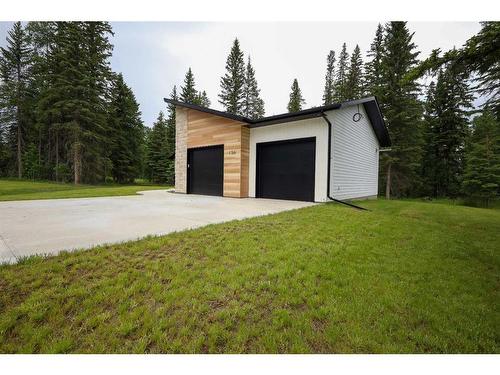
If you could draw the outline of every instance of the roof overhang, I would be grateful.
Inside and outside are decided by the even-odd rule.
[[[363,105],[381,147],[387,147],[391,146],[390,138],[376,97],[372,96],[356,100],[349,101],[341,103],[336,103],[324,106],[312,108],[296,112],[280,114],[257,119],[252,119],[245,117],[204,107],[175,100],[164,98],[164,101],[170,104],[207,113],[241,122],[246,124],[251,128],[273,125],[323,116],[325,112],[357,105]]]

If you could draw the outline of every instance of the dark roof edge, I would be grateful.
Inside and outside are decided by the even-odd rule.
[[[211,114],[227,118],[246,123],[249,123],[251,120],[245,117],[226,112],[224,112],[197,105],[183,102],[166,98],[164,98],[164,102],[177,106],[179,106]]]
[[[381,113],[377,98],[375,96],[371,96],[355,100],[348,101],[341,103],[335,103],[323,106],[310,108],[296,112],[274,115],[258,119],[251,119],[243,116],[235,115],[231,113],[220,111],[197,105],[186,103],[180,101],[164,98],[164,102],[174,105],[192,109],[230,119],[248,124],[251,128],[307,119],[322,116],[323,112],[362,104],[366,111],[381,146],[388,147],[391,143],[385,122]]]

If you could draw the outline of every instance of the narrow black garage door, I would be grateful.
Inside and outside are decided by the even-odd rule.
[[[257,144],[256,196],[262,198],[286,199],[291,200],[314,201],[315,173],[315,138],[305,138],[295,140],[261,143]]]
[[[212,195],[219,196],[223,196],[223,166],[224,152],[223,145],[215,146],[199,148],[188,149],[188,167],[187,192],[193,194]]]

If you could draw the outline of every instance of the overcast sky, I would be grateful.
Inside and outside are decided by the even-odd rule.
[[[208,23],[174,22],[112,22],[115,35],[112,39],[114,50],[111,64],[114,71],[122,72],[128,85],[132,87],[139,103],[145,125],[151,126],[159,111],[165,109],[164,97],[169,96],[173,85],[181,85],[187,68],[192,67],[198,90],[206,90],[214,108],[221,109],[218,100],[220,77],[224,74],[225,62],[234,38],[238,37],[246,58],[251,55],[262,97],[265,102],[266,116],[285,112],[292,81],[297,78],[308,107],[320,105],[323,87],[327,53],[332,49],[339,53],[343,42],[347,43],[349,54],[357,43],[365,55],[374,36],[378,22],[323,22],[308,23],[302,22],[270,23]],[[421,52],[419,58],[424,58],[435,48],[446,50],[460,46],[470,37],[480,30],[479,22],[409,22],[408,27],[415,33],[414,41]],[[0,26],[0,45],[5,46],[5,36],[12,23],[2,22]]]

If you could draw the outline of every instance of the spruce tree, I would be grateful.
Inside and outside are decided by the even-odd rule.
[[[473,130],[466,156],[466,166],[463,183],[463,189],[466,195],[472,199],[481,200],[484,205],[488,207],[491,201],[500,197],[500,123],[491,111],[485,110],[482,115],[475,118],[473,122]]]
[[[2,126],[8,128],[9,137],[13,139],[12,144],[15,145],[15,161],[18,179],[23,176],[23,163],[22,158],[28,123],[28,88],[30,84],[31,52],[29,47],[26,33],[20,22],[15,22],[11,30],[8,31],[6,48],[1,47],[0,54],[1,93],[3,107],[1,120]]]
[[[362,97],[364,91],[363,84],[363,63],[360,49],[357,44],[351,56],[349,67],[345,91],[346,100],[358,99]]]
[[[166,151],[168,159],[168,164],[165,182],[169,184],[174,185],[175,181],[175,155],[176,149],[175,145],[176,141],[176,117],[175,106],[169,103],[168,108],[168,113],[166,133]],[[177,100],[177,91],[175,86],[174,86],[169,99]],[[200,103],[200,105],[210,106],[210,102],[206,103]]]
[[[335,92],[334,88],[335,78],[335,61],[336,63],[335,51],[331,50],[330,51],[327,57],[327,68],[325,78],[325,83],[323,97],[323,104],[326,105],[334,103]]]
[[[112,165],[112,175],[114,180],[119,183],[128,183],[133,182],[135,177],[139,174],[142,157],[143,126],[140,116],[139,106],[131,89],[125,83],[121,74],[118,74],[114,80],[111,95],[111,109],[109,113],[109,123],[113,135],[111,143],[111,149],[110,158]]]
[[[46,89],[50,81],[49,75],[51,74],[50,67],[48,63],[48,57],[52,48],[54,48],[54,40],[56,29],[56,22],[39,22],[33,21],[27,23],[26,30],[27,36],[32,53],[32,60],[30,94],[31,121],[33,122],[32,142],[36,143],[38,151],[38,161],[40,172],[40,178],[48,179],[52,178],[50,171],[52,170],[51,161],[52,152],[50,138],[49,125],[45,123],[38,121],[36,111],[41,93]]]
[[[160,112],[156,122],[155,122],[149,135],[149,139],[147,161],[147,165],[148,173],[152,182],[159,183],[164,183],[168,180],[169,171],[170,155],[168,154],[167,129],[167,121],[162,111]]]
[[[91,182],[102,180],[109,158],[108,152],[111,147],[108,136],[109,134],[107,116],[109,110],[107,101],[108,89],[114,79],[111,71],[109,58],[111,57],[113,47],[108,38],[113,35],[109,22],[83,22],[82,31],[86,56],[83,66],[85,72],[87,84],[85,99],[93,108],[90,121],[84,124],[83,152],[82,159],[83,166],[82,171],[84,180]],[[124,86],[130,91],[129,95],[134,95],[126,85]],[[135,96],[132,101],[135,102]]]
[[[436,174],[436,152],[437,148],[435,142],[435,132],[438,127],[436,123],[437,121],[435,106],[436,85],[434,81],[431,81],[427,89],[425,102],[424,105],[424,112],[422,128],[423,151],[421,167],[422,185],[422,189],[420,193],[426,196],[430,196],[434,195],[434,177]]]
[[[385,26],[386,33],[384,40],[383,53],[381,61],[383,76],[383,86],[381,92],[380,103],[392,142],[391,151],[383,153],[381,159],[381,171],[382,175],[380,181],[386,185],[386,197],[390,199],[391,193],[399,197],[414,194],[420,187],[420,168],[422,149],[421,128],[420,124],[423,110],[422,106],[418,99],[420,89],[416,79],[408,80],[407,75],[417,64],[418,51],[412,40],[413,34],[409,32],[405,22],[390,22]]]
[[[175,148],[176,126],[176,114],[175,105],[171,104],[168,104],[167,131],[166,131],[168,142],[168,152],[169,156],[173,156],[175,153]],[[170,99],[177,101],[178,99],[176,86],[174,86],[170,95]]]
[[[197,104],[204,107],[210,107],[211,103],[210,99],[209,99],[207,94],[205,90],[198,92],[198,96],[196,101],[196,105]]]
[[[288,112],[296,112],[302,110],[302,106],[305,105],[305,100],[303,99],[300,87],[299,87],[297,79],[294,79],[293,83],[291,87],[291,91],[288,106],[287,105]]]
[[[106,100],[109,77],[109,58],[112,48],[109,42],[110,29],[106,24],[98,26],[93,23],[75,22],[57,22],[54,45],[49,54],[50,73],[47,86],[40,95],[37,112],[39,121],[49,124],[51,131],[55,135],[56,179],[60,157],[72,168],[74,184],[84,181],[93,182],[102,179],[107,161],[109,146],[106,141],[109,134],[107,130],[107,105]]]
[[[466,74],[459,74],[449,67],[439,70],[436,86],[432,85],[427,96],[425,122],[426,129],[424,133],[425,141],[423,145],[424,153],[424,162],[428,173],[424,173],[425,185],[430,190],[430,194],[436,197],[455,197],[459,194],[461,179],[464,167],[464,150],[466,138],[468,131],[468,111],[472,106],[472,98]]]
[[[183,86],[181,86],[180,100],[185,103],[196,104],[199,102],[199,95],[196,89],[195,80],[191,68],[189,68],[185,76]]]
[[[367,95],[371,95],[380,98],[382,95],[384,82],[383,81],[382,60],[384,44],[384,29],[382,25],[378,24],[374,40],[371,44],[370,49],[367,54],[368,58],[370,59],[365,66],[365,87]]]
[[[347,96],[347,84],[349,68],[349,55],[347,51],[346,43],[344,43],[340,54],[337,69],[335,82],[334,87],[334,102],[342,102],[348,99]]]
[[[221,92],[219,95],[219,101],[223,106],[227,112],[239,115],[243,114],[244,87],[245,79],[245,68],[243,52],[241,51],[238,39],[236,38],[233,43],[231,50],[226,62],[226,73],[221,79]]]
[[[458,53],[452,53],[452,56],[456,56],[456,64],[463,67],[465,71],[474,72],[476,76],[475,90],[486,99],[484,106],[491,109],[500,122],[500,22],[490,21],[490,22],[481,22],[482,28],[478,34],[470,38]]]
[[[244,86],[244,92],[242,114],[247,117],[253,119],[257,119],[263,117],[265,113],[264,106],[264,101],[260,97],[260,90],[257,81],[255,77],[255,72],[253,67],[251,63],[251,59],[249,56],[246,68]]]

